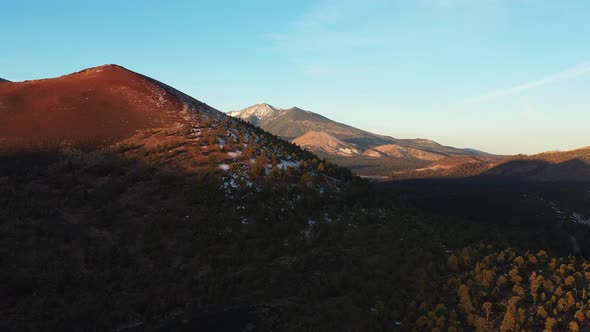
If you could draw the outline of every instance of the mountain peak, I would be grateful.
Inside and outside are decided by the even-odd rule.
[[[247,121],[253,124],[257,125],[261,121],[265,121],[269,119],[273,118],[278,114],[284,111],[284,109],[278,108],[266,103],[261,103],[249,107],[239,111],[230,112],[226,113],[230,116],[239,118]]]
[[[77,76],[87,74],[94,74],[101,73],[103,74],[120,73],[124,72],[136,74],[134,72],[122,66],[115,64],[105,64],[100,66],[90,67],[70,74],[62,75],[65,76]]]

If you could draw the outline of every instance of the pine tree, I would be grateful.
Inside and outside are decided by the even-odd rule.
[[[547,317],[547,313],[544,307],[543,306],[539,306],[537,310],[537,315],[540,317],[544,319]]]
[[[252,167],[252,174],[255,176],[260,176],[264,175],[266,163],[266,155],[262,154],[257,158],[256,159],[254,164]]]
[[[520,297],[516,296],[509,299],[505,315],[500,327],[500,331],[518,331],[519,325],[518,323],[519,319],[519,314],[517,306],[517,303],[520,299]]]
[[[457,257],[453,254],[452,254],[448,257],[447,261],[447,265],[451,271],[456,272],[458,272],[459,268],[458,265],[458,261]]]
[[[469,290],[469,289],[466,285],[462,284],[459,288],[458,290],[458,294],[460,299],[460,302],[466,315],[470,315],[474,310],[474,308],[471,300],[471,296]]]
[[[485,302],[482,306],[482,310],[485,312],[486,316],[486,323],[489,323],[489,319],[491,312],[492,307],[492,303],[488,302]]]
[[[549,332],[553,330],[553,329],[557,323],[556,319],[549,317],[548,317],[545,322],[545,331],[549,331]]]
[[[248,142],[248,144],[245,151],[245,154],[247,158],[251,158],[254,157],[255,153],[254,142],[253,137],[251,136]]]

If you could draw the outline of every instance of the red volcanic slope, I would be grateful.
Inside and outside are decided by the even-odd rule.
[[[208,116],[218,117],[222,116],[220,112],[160,82],[115,65],[106,65],[55,78],[20,82],[3,82],[0,86],[0,150],[51,148],[72,145],[78,147],[91,148],[110,143],[133,135],[137,130],[170,125],[187,116],[192,111],[199,111]]]

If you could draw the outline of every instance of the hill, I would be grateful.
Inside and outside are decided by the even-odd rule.
[[[11,81],[5,80],[7,79],[0,78],[0,83],[9,82]]]
[[[55,78],[4,84],[0,87],[0,149],[41,148],[57,148],[61,146],[72,144],[76,147],[94,148],[101,145],[107,145],[134,134],[137,130],[170,125],[196,111],[208,117],[221,118],[222,114],[216,110],[164,84],[115,65],[106,65]]]
[[[229,112],[228,115],[242,119],[260,127],[276,135],[292,141],[321,156],[351,168],[361,175],[385,175],[389,171],[426,166],[433,161],[451,156],[491,156],[483,152],[471,149],[459,149],[442,145],[428,139],[399,139],[372,133],[344,124],[336,122],[318,114],[295,107],[287,109],[278,108],[268,104],[258,104],[236,112]],[[340,146],[336,149],[326,148],[326,140],[328,136],[338,140]],[[305,136],[311,132],[315,134]]]
[[[511,178],[519,181],[523,180],[539,182],[590,182],[590,149],[585,148],[568,151],[554,151],[531,155],[520,155],[512,156],[501,159],[482,156],[474,157],[449,157],[440,159],[427,166],[411,170],[404,170],[392,172],[390,176],[394,179],[427,178],[441,178],[446,177],[450,178],[473,177],[496,177]]]
[[[329,134],[322,132],[310,131],[292,140],[293,143],[304,148],[308,148],[321,151],[325,154],[330,155],[348,156],[354,154],[358,154],[359,152],[354,145],[342,141]]]
[[[495,176],[510,177],[535,181],[546,182],[590,182],[590,150],[588,147],[569,151],[552,151],[528,156],[524,155],[520,155],[509,158],[502,161],[482,174],[485,176]]]

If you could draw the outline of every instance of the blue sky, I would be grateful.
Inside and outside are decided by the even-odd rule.
[[[237,110],[263,101],[279,107],[297,106],[370,131],[402,138],[430,138],[447,145],[476,148],[496,153],[531,153],[556,149],[564,150],[590,145],[590,2],[583,0],[405,0],[227,1],[38,1],[22,0],[3,3],[0,13],[0,77],[15,81],[55,76],[106,63],[116,63],[167,83],[223,111]]]

